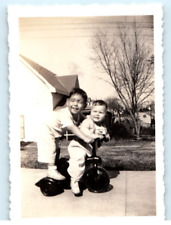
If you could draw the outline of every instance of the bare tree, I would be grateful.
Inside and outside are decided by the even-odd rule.
[[[129,113],[132,119],[134,125],[137,138],[139,138],[140,134],[139,110],[144,101],[153,93],[154,89],[154,71],[153,51],[145,40],[144,40],[141,32],[142,30],[135,21],[129,29],[124,23],[119,24],[117,31],[117,36],[109,34],[101,31],[97,33],[92,41],[91,45],[94,55],[92,59],[96,64],[103,72],[103,79],[111,83],[111,84],[116,91],[121,101],[125,108]]]
[[[105,100],[108,104],[108,106],[109,110],[116,114],[120,122],[120,116],[124,109],[120,102],[121,101],[117,98],[109,97],[106,99]]]

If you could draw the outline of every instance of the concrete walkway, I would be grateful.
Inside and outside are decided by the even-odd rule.
[[[45,197],[37,186],[34,184],[41,179],[46,176],[46,170],[42,169],[28,169],[22,168],[21,170],[22,178],[21,176],[22,182],[22,218],[34,218],[57,217],[89,217],[93,216],[102,217],[106,216],[110,217],[117,216],[155,216],[156,212],[156,196],[155,171],[109,171],[110,179],[110,183],[113,187],[109,192],[103,193],[90,193],[87,189],[83,191],[83,196],[79,197],[75,197],[70,190],[66,190],[61,194],[56,196],[50,197]]]

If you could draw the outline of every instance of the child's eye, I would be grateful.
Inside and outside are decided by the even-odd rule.
[[[81,100],[72,99],[71,97],[70,101],[72,102],[76,102],[80,104],[83,104],[83,101]]]

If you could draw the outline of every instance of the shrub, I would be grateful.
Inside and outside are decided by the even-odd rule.
[[[150,127],[141,127],[141,135],[146,135],[155,136],[155,129]]]
[[[124,138],[122,139],[130,138],[131,136],[131,134],[124,124],[116,123],[112,125],[111,130],[112,137],[117,138]]]

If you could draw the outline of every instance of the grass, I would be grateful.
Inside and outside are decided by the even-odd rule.
[[[102,158],[102,166],[109,170],[117,170],[150,171],[156,169],[155,160],[155,141],[150,139],[146,139],[137,141],[133,140],[118,140],[116,141],[112,140],[109,142],[103,144],[98,150],[96,154]],[[37,160],[37,144],[34,142],[23,143],[21,145],[21,167],[30,168],[47,168],[47,164],[43,163],[39,163]],[[68,158],[67,146],[69,142],[64,139],[61,144],[61,153],[60,157]]]

